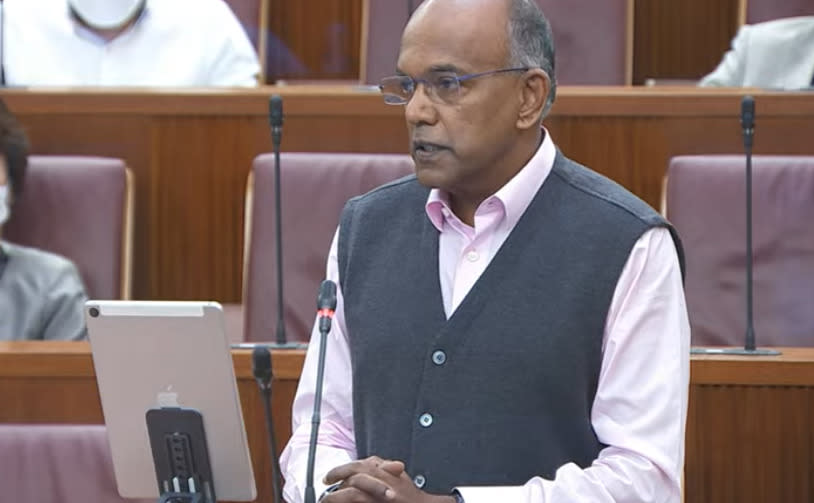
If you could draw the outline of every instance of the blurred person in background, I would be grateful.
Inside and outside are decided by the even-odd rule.
[[[733,40],[731,48],[716,69],[700,81],[701,86],[755,87],[773,89],[798,89],[810,87],[814,78],[814,16],[803,16],[783,19],[743,26]]]
[[[76,266],[66,258],[43,251],[13,244],[2,239],[2,229],[12,210],[15,196],[22,190],[27,169],[28,141],[16,119],[9,111],[4,103],[0,101],[0,191],[0,340],[80,340],[86,337],[83,309],[87,297]]]
[[[201,87],[218,86],[256,86],[261,69],[256,53],[238,20],[224,0],[4,0],[3,58],[6,86],[190,86]]]

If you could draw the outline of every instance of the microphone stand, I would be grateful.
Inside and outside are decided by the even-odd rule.
[[[324,280],[320,287],[317,304],[319,318],[318,323],[320,335],[320,342],[312,422],[307,462],[306,483],[304,498],[304,503],[316,503],[314,484],[315,457],[318,438],[318,433],[321,420],[320,416],[326,352],[327,335],[330,331],[333,316],[337,301],[336,294],[336,284],[329,280]]]
[[[269,117],[274,155],[275,213],[276,265],[277,281],[277,322],[274,349],[300,349],[306,347],[306,343],[288,342],[285,329],[284,308],[283,264],[281,202],[281,172],[280,149],[282,135],[283,117],[283,105],[281,96],[276,94],[269,99]]]
[[[752,151],[754,132],[755,102],[753,96],[744,96],[741,105],[741,124],[743,131],[743,140],[746,163],[746,261],[746,327],[744,348],[691,348],[691,354],[723,354],[756,356],[779,355],[779,351],[768,349],[756,348],[753,312],[753,251],[752,232],[753,228],[752,217]]]
[[[252,366],[253,374],[256,380],[263,400],[265,416],[269,454],[271,461],[271,477],[273,496],[273,503],[282,503],[281,478],[281,472],[277,452],[276,438],[274,432],[273,420],[271,408],[271,393],[272,367],[271,354],[267,346],[258,345],[254,347],[252,354]]]

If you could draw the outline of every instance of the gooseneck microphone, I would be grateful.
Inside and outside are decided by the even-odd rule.
[[[314,487],[314,470],[316,449],[320,422],[320,415],[326,351],[327,335],[330,331],[337,302],[336,285],[333,281],[324,280],[320,286],[317,302],[318,328],[320,333],[320,342],[312,421],[312,425],[307,462],[306,484],[304,497],[306,503],[315,503],[316,499]]]
[[[254,347],[252,354],[252,368],[253,374],[258,384],[264,404],[269,453],[271,461],[271,477],[273,496],[273,503],[282,503],[281,480],[281,475],[278,457],[271,410],[271,390],[272,368],[271,355],[268,347],[262,345],[258,345]]]
[[[283,109],[282,98],[276,94],[271,96],[269,103],[269,116],[274,156],[275,184],[275,216],[277,283],[277,316],[276,341],[278,345],[285,346],[287,341],[285,330],[284,307],[283,274],[281,204],[280,146],[282,136],[283,116]]]
[[[755,99],[748,95],[742,98],[741,105],[741,123],[746,165],[745,181],[746,191],[745,203],[746,223],[746,254],[745,258],[746,280],[746,327],[744,348],[742,354],[757,355],[779,355],[779,351],[756,348],[756,336],[754,327],[753,272],[753,238],[752,203],[753,197],[752,192],[752,152],[755,124]]]
[[[744,96],[741,103],[741,125],[743,132],[743,140],[746,162],[746,270],[746,329],[744,350],[753,352],[756,348],[753,313],[753,271],[752,216],[752,151],[754,132],[755,102],[753,96]]]
[[[757,348],[754,325],[753,306],[753,268],[752,219],[752,149],[754,137],[755,121],[755,99],[749,95],[742,97],[741,104],[740,123],[742,128],[746,167],[745,179],[746,183],[746,212],[746,253],[745,257],[746,281],[746,323],[745,342],[743,348],[709,348],[695,347],[691,348],[691,353],[696,354],[766,355],[779,355],[779,351]]]

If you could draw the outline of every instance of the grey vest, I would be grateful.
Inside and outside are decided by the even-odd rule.
[[[349,201],[340,220],[339,263],[353,370],[353,407],[357,450],[360,458],[373,455],[405,461],[409,473],[425,481],[425,491],[444,493],[457,485],[518,485],[537,475],[551,479],[558,467],[569,462],[588,467],[602,448],[589,421],[600,370],[603,329],[617,281],[636,240],[650,227],[668,225],[654,210],[615,183],[557,154],[552,172],[497,254],[448,321],[445,317],[439,283],[438,234],[423,210],[429,192],[412,175]]]

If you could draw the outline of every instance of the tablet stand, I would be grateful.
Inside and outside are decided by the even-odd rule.
[[[146,414],[147,426],[159,490],[160,497],[157,503],[216,503],[216,497],[201,412],[194,409],[175,407],[163,407],[148,410]]]

